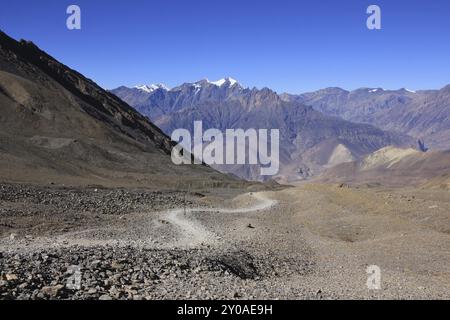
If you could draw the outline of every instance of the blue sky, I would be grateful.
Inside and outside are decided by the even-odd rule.
[[[172,1],[134,0],[70,0],[11,1],[1,0],[0,29],[17,39],[24,38],[32,41],[59,60],[109,89],[122,85],[162,82],[170,86],[206,78],[214,80],[227,76],[235,78],[246,86],[269,87],[281,92],[298,93],[333,86],[347,88],[370,87],[424,89],[439,88],[450,83],[450,1],[446,0],[341,0],[292,1],[236,0],[217,1],[211,0]],[[66,28],[66,7],[71,4],[80,5],[82,12],[82,30],[70,31]],[[371,4],[380,5],[382,12],[382,30],[372,31],[366,28],[366,9]]]

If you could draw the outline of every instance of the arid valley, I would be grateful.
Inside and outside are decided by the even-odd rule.
[[[267,87],[247,87],[229,76],[214,82],[206,79],[178,84],[171,88],[162,84],[111,87],[107,89],[47,53],[45,47],[61,59],[65,56],[45,40],[42,48],[28,40],[16,40],[0,30],[0,300],[249,300],[450,299],[450,85],[420,90],[363,87],[351,90],[333,87],[300,94],[280,93]],[[244,136],[236,148],[240,162],[210,164],[196,158],[195,150],[181,149],[171,134],[179,129],[190,137],[198,121],[222,140],[222,133],[235,128]],[[127,67],[135,58],[113,60],[110,56],[118,52],[138,54],[118,41],[121,50],[88,49],[106,38],[98,37],[81,53],[92,54],[92,58],[83,60],[71,52],[66,58],[88,74],[95,74],[96,64],[107,63],[107,75],[128,84],[127,69],[141,71],[142,66]],[[261,155],[268,157],[267,144],[273,144],[270,153],[275,174],[263,175]],[[276,131],[270,139],[257,137],[252,141],[245,133]],[[253,158],[244,152],[248,144],[249,151],[264,145],[266,151]],[[188,164],[173,162],[175,151],[189,160]],[[219,140],[211,138],[208,145],[199,145],[201,154]],[[144,60],[158,70],[159,61]]]
[[[60,197],[61,189],[2,185],[2,226],[1,230],[2,276],[1,297],[17,299],[309,299],[404,299],[449,298],[450,276],[448,270],[450,255],[448,246],[450,201],[448,190],[396,189],[314,184],[310,183],[277,191],[213,190],[199,190],[186,196],[181,193],[164,194],[132,189],[64,189],[64,198]],[[380,290],[369,290],[366,285],[368,275],[365,271],[370,264],[381,267],[382,285]],[[80,290],[68,290],[65,286],[71,274],[66,272],[71,265],[81,266],[82,286]],[[76,195],[78,199],[69,210],[60,211],[65,196]],[[199,209],[184,211],[185,201],[188,207]],[[182,209],[174,214],[170,207]],[[109,212],[102,212],[106,208],[115,208]]]

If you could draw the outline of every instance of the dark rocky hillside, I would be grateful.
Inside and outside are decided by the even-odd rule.
[[[9,181],[74,183],[123,184],[154,186],[159,185],[182,185],[184,180],[203,181],[214,179],[228,181],[233,179],[224,176],[205,166],[189,166],[179,167],[172,164],[170,154],[173,144],[167,136],[144,116],[114,95],[106,91],[87,78],[57,61],[30,42],[21,40],[20,43],[0,32],[0,176],[2,180]],[[169,175],[178,179],[166,179]]]

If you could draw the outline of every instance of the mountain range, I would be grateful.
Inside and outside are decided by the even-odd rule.
[[[95,183],[102,184],[117,183],[136,185],[151,185],[171,181],[175,183],[198,181],[214,181],[226,184],[238,181],[231,176],[223,175],[205,165],[176,166],[171,161],[170,154],[174,144],[168,136],[174,129],[183,128],[193,131],[194,120],[202,120],[204,129],[280,129],[280,172],[274,179],[284,183],[316,177],[326,171],[326,175],[346,175],[349,167],[360,168],[360,163],[387,147],[402,150],[415,150],[418,157],[429,149],[430,159],[424,165],[445,159],[448,153],[437,153],[433,150],[449,149],[449,114],[450,86],[437,90],[386,90],[379,88],[365,88],[349,91],[338,88],[330,88],[300,95],[279,94],[268,88],[246,88],[230,77],[216,81],[202,80],[192,83],[186,83],[171,89],[162,84],[137,86],[130,88],[123,86],[111,91],[106,91],[89,79],[57,61],[29,41],[16,41],[0,31],[0,158],[2,179],[9,181]],[[262,180],[258,165],[224,165],[213,168],[251,180]],[[416,168],[423,162],[417,161]],[[171,176],[177,179],[166,179]]]
[[[319,174],[325,169],[340,163],[357,160],[385,146],[416,147],[417,141],[406,134],[384,130],[369,124],[352,122],[337,116],[316,110],[307,101],[303,102],[293,96],[281,95],[268,88],[261,89],[244,87],[233,78],[225,78],[214,82],[205,79],[194,83],[186,83],[171,89],[161,86],[151,90],[144,90],[141,86],[130,88],[123,86],[111,91],[150,119],[169,136],[174,129],[185,128],[192,132],[194,120],[202,120],[204,129],[215,128],[223,131],[227,129],[247,129],[251,128],[280,129],[280,173],[275,177],[278,181],[287,182],[306,179]],[[260,180],[258,165],[223,165],[214,167],[220,171],[229,172],[246,179]]]
[[[328,115],[337,116],[349,121],[374,125],[382,129],[406,134],[421,140],[430,148],[436,150],[450,150],[450,85],[438,90],[428,90],[414,91],[406,89],[394,90],[385,90],[381,88],[363,88],[352,91],[348,91],[340,88],[329,88],[299,95],[282,94],[283,100],[296,102],[312,106],[317,110]]]

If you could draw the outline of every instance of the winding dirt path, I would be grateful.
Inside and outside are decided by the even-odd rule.
[[[256,200],[255,203],[247,207],[230,209],[231,208],[179,208],[166,211],[164,216],[166,221],[167,221],[179,229],[180,233],[180,238],[176,241],[175,246],[188,247],[195,247],[204,244],[212,244],[218,240],[216,235],[207,229],[197,221],[189,217],[190,214],[197,212],[211,212],[223,214],[248,213],[270,209],[278,204],[277,200],[270,199],[263,193],[250,193],[246,194]]]

